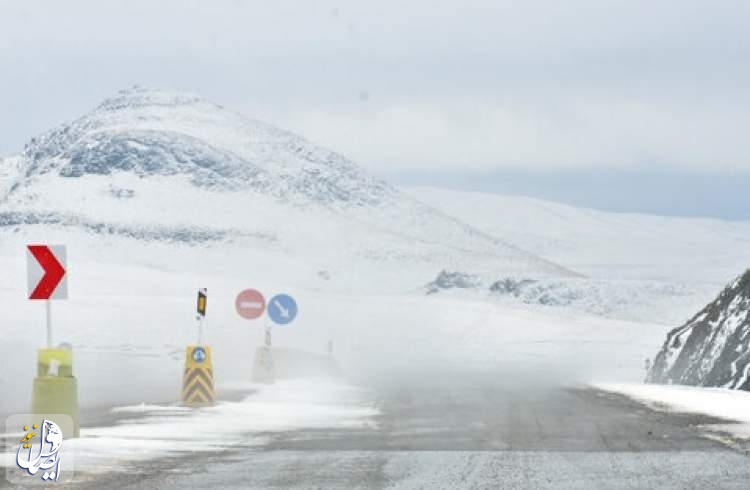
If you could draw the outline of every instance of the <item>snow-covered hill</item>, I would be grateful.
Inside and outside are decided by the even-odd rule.
[[[648,379],[652,382],[726,387],[746,390],[750,390],[750,302],[750,269],[726,287],[714,301],[709,304],[684,325],[669,332],[666,341],[656,357]]]
[[[674,282],[708,283],[715,287],[725,284],[740,271],[750,266],[750,222],[734,222],[711,219],[668,217],[638,214],[604,212],[565,205],[537,199],[474,192],[454,191],[425,187],[409,187],[405,191],[422,201],[484,231],[516,244],[524,249],[564,265],[593,278],[604,279],[648,280]]]
[[[0,233],[14,232],[20,239],[48,238],[54,230],[99,237],[79,243],[101,247],[103,237],[123,237],[135,241],[207,246],[218,243],[231,244],[253,256],[282,256],[301,265],[297,273],[311,276],[316,286],[359,286],[400,290],[418,287],[445,267],[471,271],[486,271],[498,276],[547,277],[575,276],[572,271],[520,249],[423,204],[390,185],[370,176],[344,157],[308,142],[303,138],[234,113],[192,94],[136,88],[125,90],[82,117],[30,140],[21,153],[0,162]],[[366,279],[358,277],[358,270],[380,271]]]
[[[44,306],[26,299],[25,245],[34,242],[67,244],[70,300],[54,302],[54,344],[63,341],[73,343],[83,406],[178,399],[185,345],[195,341],[195,289],[207,286],[210,298],[204,340],[214,347],[218,384],[249,379],[251,354],[263,341],[263,320],[250,322],[236,315],[234,301],[238,291],[253,286],[269,296],[282,291],[295,295],[301,308],[293,325],[273,329],[273,345],[321,351],[331,341],[346,373],[382,377],[384,371],[447,369],[527,370],[536,379],[584,380],[594,373],[628,381],[642,376],[642,361],[667,330],[655,322],[621,322],[580,313],[608,313],[596,308],[600,293],[577,281],[576,274],[436,209],[367,174],[346,159],[301,138],[231,112],[193,95],[131,88],[77,120],[33,139],[21,153],[0,161],[0,262],[5,280],[0,287],[0,299],[7,308],[0,353],[7,366],[0,380],[0,392],[17,394],[0,400],[0,412],[23,411],[29,399],[35,349],[44,344]],[[567,284],[547,281],[570,281],[576,298],[569,311],[538,311],[525,303],[425,294],[424,287],[445,269],[488,279],[487,294],[501,295],[488,287],[507,279],[532,281],[523,298],[571,298]],[[616,301],[637,296],[620,293]]]
[[[365,174],[354,164],[336,153],[312,144],[300,137],[234,113],[195,95],[134,87],[106,100],[94,110],[71,123],[63,125],[31,140],[23,149],[22,176],[16,184],[28,186],[47,173],[72,178],[88,175],[113,175],[123,171],[142,177],[158,175],[181,175],[198,187],[236,190],[247,189],[303,204],[312,201],[325,204],[352,205],[380,204],[396,193],[392,187]]]

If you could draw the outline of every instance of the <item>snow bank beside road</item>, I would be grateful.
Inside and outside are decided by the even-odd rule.
[[[595,383],[591,386],[604,391],[620,394],[642,403],[655,410],[682,413],[692,413],[705,415],[736,422],[736,424],[711,425],[711,428],[727,432],[738,438],[750,438],[750,392],[725,389],[676,385]]]

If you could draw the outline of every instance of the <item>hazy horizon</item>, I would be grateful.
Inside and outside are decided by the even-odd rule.
[[[0,63],[5,67],[0,89],[0,156],[13,154],[35,135],[84,114],[106,97],[135,84],[194,92],[227,107],[299,134],[349,157],[368,171],[398,184],[414,183],[527,195],[599,209],[750,220],[744,189],[750,184],[750,142],[744,133],[750,121],[750,70],[744,61],[750,53],[744,22],[750,12],[747,2],[661,2],[657,5],[634,2],[581,0],[573,4],[538,1],[527,3],[480,1],[460,8],[425,2],[340,3],[328,0],[311,4],[273,4],[232,1],[201,3],[135,1],[112,5],[82,0],[56,4],[5,2],[0,8]]]

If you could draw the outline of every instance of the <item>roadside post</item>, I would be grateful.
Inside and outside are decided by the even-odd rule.
[[[77,381],[73,374],[73,349],[66,343],[57,348],[53,348],[52,300],[64,300],[68,298],[67,281],[67,255],[65,245],[47,245],[35,244],[26,246],[28,300],[45,302],[46,330],[46,347],[38,350],[37,357],[37,374],[33,382],[31,412],[36,416],[43,416],[55,414],[66,414],[74,421],[72,427],[64,428],[63,436],[69,438],[79,436],[80,430],[77,390]]]
[[[238,294],[235,301],[235,308],[239,316],[247,320],[253,321],[261,317],[266,310],[266,301],[262,293],[254,289],[245,289]],[[274,379],[274,367],[270,349],[270,328],[266,327],[264,345],[260,347],[256,350],[252,372],[252,380],[256,382],[265,383],[272,383]]]
[[[286,325],[292,322],[296,318],[297,312],[297,305],[295,300],[290,296],[286,294],[277,294],[270,299],[266,308],[267,316],[265,322],[265,341],[263,346],[257,350],[255,360],[253,374],[253,380],[261,382],[273,382],[275,378],[276,372],[274,368],[274,363],[272,345],[272,325]]]
[[[210,346],[203,345],[203,330],[207,308],[207,288],[202,288],[198,290],[197,302],[198,340],[197,344],[188,346],[186,350],[185,367],[183,374],[182,391],[182,400],[185,405],[197,407],[211,405],[215,402],[216,395],[214,386],[212,356],[212,351]]]

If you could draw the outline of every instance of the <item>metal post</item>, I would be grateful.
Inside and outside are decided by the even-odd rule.
[[[52,348],[52,331],[51,308],[51,302],[49,299],[45,301],[46,305],[46,314],[47,336],[47,348],[50,349]]]
[[[198,345],[202,345],[203,328],[204,318],[205,317],[200,317],[199,321],[198,336]]]

